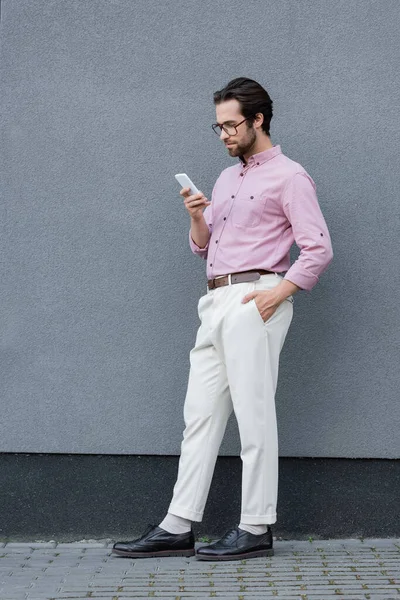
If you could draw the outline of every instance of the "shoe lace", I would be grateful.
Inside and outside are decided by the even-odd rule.
[[[232,528],[228,530],[227,530],[223,536],[222,535],[221,541],[228,541],[237,534],[237,528]]]

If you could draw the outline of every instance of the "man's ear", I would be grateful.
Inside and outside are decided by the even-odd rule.
[[[255,119],[254,123],[256,127],[257,128],[261,128],[262,125],[264,120],[264,115],[261,113],[257,113],[255,117]]]

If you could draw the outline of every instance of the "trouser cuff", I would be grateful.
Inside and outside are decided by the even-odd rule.
[[[277,521],[277,513],[272,513],[265,515],[251,515],[241,514],[241,523],[251,525],[272,524]]]
[[[201,522],[203,517],[203,513],[195,511],[173,504],[171,504],[168,509],[168,512],[176,516],[193,521],[197,522]]]

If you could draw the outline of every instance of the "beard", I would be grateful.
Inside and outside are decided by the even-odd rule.
[[[234,143],[237,145],[231,147],[227,149],[231,157],[241,156],[248,152],[252,148],[256,141],[256,134],[253,128],[249,128],[248,133],[245,139],[238,143]]]

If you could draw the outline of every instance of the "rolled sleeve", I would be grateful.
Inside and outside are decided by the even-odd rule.
[[[190,247],[193,253],[205,259],[207,258],[209,245],[210,241],[210,237],[204,248],[200,248],[193,240],[191,234],[191,229],[189,232],[189,241]],[[204,218],[208,227],[210,234],[211,238],[212,225],[211,218],[211,204],[205,208],[203,214]]]
[[[301,288],[309,291],[317,284],[320,275],[325,272],[333,257],[333,251],[329,232],[318,202],[315,183],[307,173],[300,172],[294,175],[284,191],[283,208],[286,216],[292,227],[293,234],[296,244],[301,250],[298,258],[283,277]]]
[[[189,232],[189,244],[191,249],[194,254],[199,256],[203,258],[203,259],[207,259],[209,245],[211,237],[212,232],[213,220],[213,213],[212,208],[214,200],[217,182],[216,182],[213,189],[212,194],[212,200],[210,205],[206,207],[203,213],[204,218],[209,230],[210,234],[209,240],[204,248],[200,248],[193,240],[191,234],[191,229]]]
[[[190,247],[193,253],[205,259],[207,258],[209,245],[209,240],[204,248],[200,248],[200,247],[196,245],[191,236],[191,232],[189,232],[189,241]]]

